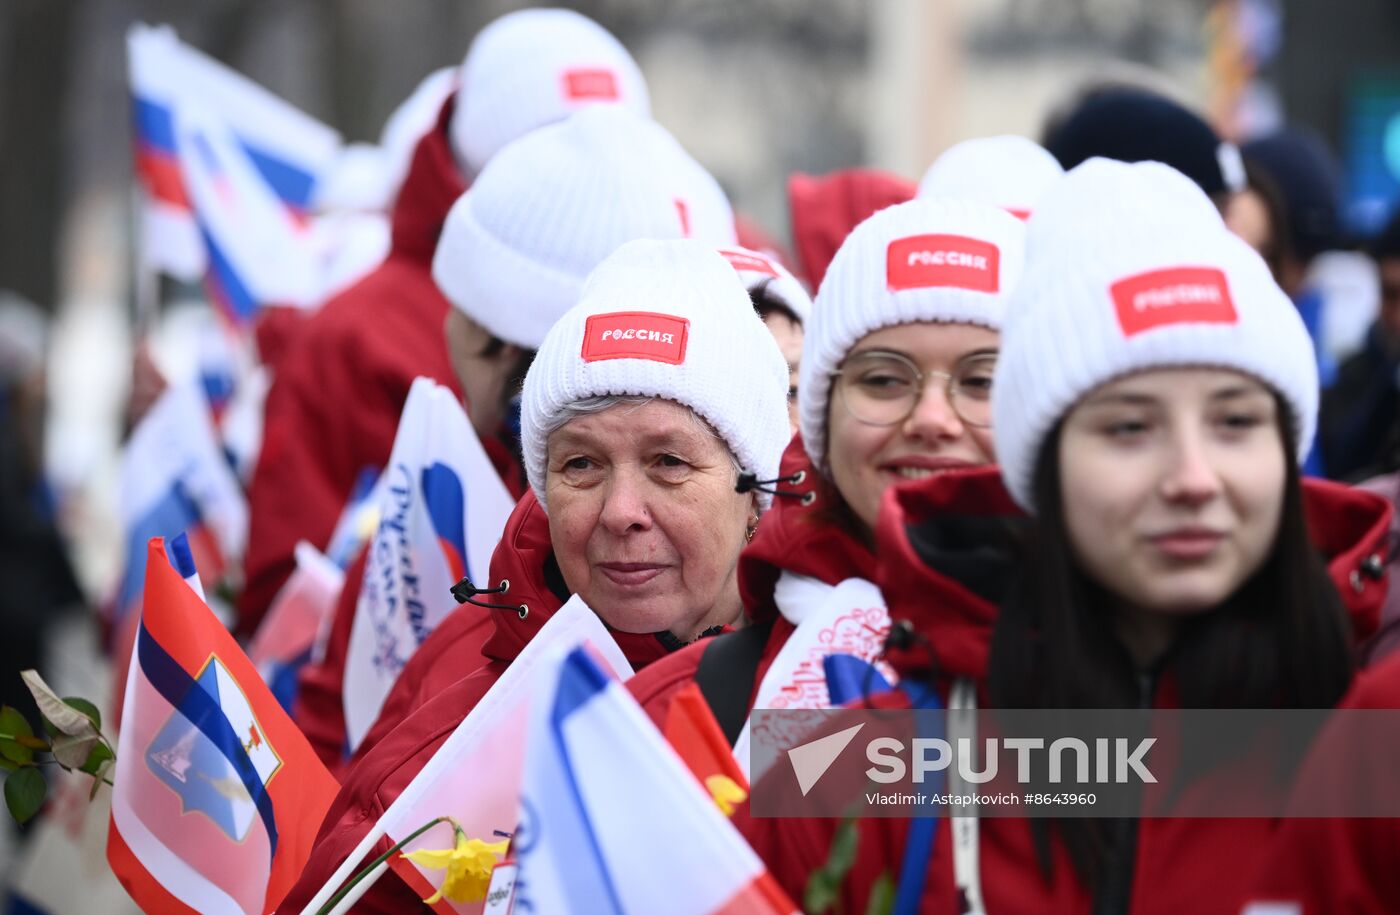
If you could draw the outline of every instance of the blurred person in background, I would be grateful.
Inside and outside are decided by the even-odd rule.
[[[1338,247],[1340,232],[1338,212],[1338,170],[1333,155],[1319,136],[1302,128],[1291,127],[1246,143],[1242,151],[1251,167],[1259,169],[1279,192],[1287,215],[1287,232],[1284,237],[1277,273],[1280,285],[1299,309],[1316,349],[1320,383],[1323,389],[1330,387],[1336,378],[1337,365],[1324,344],[1324,310],[1345,305],[1326,301],[1320,288],[1311,281],[1310,270],[1318,255]]]
[[[1224,213],[1227,227],[1257,251],[1268,266],[1276,281],[1282,285],[1282,269],[1288,234],[1287,210],[1277,189],[1268,175],[1245,158],[1246,185],[1231,201]]]
[[[1227,212],[1235,195],[1246,187],[1246,175],[1238,147],[1220,137],[1202,117],[1167,97],[1141,89],[1111,86],[1092,88],[1048,127],[1042,143],[1066,171],[1095,156],[1126,162],[1157,161],[1169,165],[1192,180],[1222,212]]]
[[[46,356],[48,319],[38,307],[10,293],[0,293],[0,583],[0,702],[28,712],[38,712],[18,675],[21,670],[40,666],[47,628],[61,612],[81,605],[83,598],[56,523],[54,500],[43,476],[43,447],[46,405]]]
[[[805,325],[810,316],[812,301],[807,289],[782,263],[776,255],[741,247],[721,248],[720,253],[735,269],[748,292],[756,311],[776,341],[789,367],[788,407],[791,430],[795,433],[798,427],[797,410],[798,381]]]
[[[1400,212],[1396,213],[1369,248],[1379,271],[1381,291],[1380,312],[1366,335],[1364,346],[1340,366],[1334,384],[1323,394],[1320,424],[1320,444],[1325,467],[1333,478],[1355,481],[1400,469]]]
[[[645,117],[651,111],[644,81],[635,61],[610,33],[580,14],[558,9],[537,9],[505,14],[476,36],[458,72],[458,90],[444,102],[432,127],[419,141],[393,210],[390,253],[381,265],[319,309],[289,344],[267,399],[262,449],[250,488],[251,527],[245,568],[246,584],[239,601],[238,632],[251,635],[294,566],[294,545],[301,539],[323,548],[356,481],[366,468],[380,469],[388,458],[400,414],[413,378],[423,375],[460,392],[441,330],[451,305],[432,280],[431,263],[447,212],[499,149],[517,137],[592,104],[619,104]],[[518,495],[524,486],[510,429],[481,429],[481,440],[507,487]],[[506,342],[486,341],[491,354],[506,352]]]

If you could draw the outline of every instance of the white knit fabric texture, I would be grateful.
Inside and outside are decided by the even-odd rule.
[[[776,257],[740,246],[721,247],[720,252],[734,268],[745,288],[751,292],[761,288],[775,300],[791,310],[800,322],[805,323],[810,315],[812,304],[811,296],[803,285]]]
[[[1265,263],[1248,245],[1228,231],[1212,203],[1192,181],[1166,165],[1091,159],[1074,169],[1042,199],[1028,225],[1026,270],[1009,304],[993,391],[993,416],[998,459],[1011,495],[1025,508],[1032,511],[1032,480],[1044,437],[1071,407],[1094,388],[1119,377],[1153,368],[1199,366],[1233,369],[1260,379],[1282,395],[1294,414],[1299,460],[1305,456],[1315,432],[1319,382],[1312,344],[1296,308],[1274,281]],[[1218,292],[1222,274],[1227,293]]]
[[[825,468],[827,414],[833,373],[858,341],[876,330],[895,325],[922,322],[967,323],[999,330],[1008,295],[1020,278],[1025,231],[1021,222],[998,207],[979,202],[944,198],[912,199],[878,212],[855,228],[836,253],[818,291],[805,332],[799,383],[799,422],[805,446],[816,467]],[[936,238],[951,238],[952,250],[995,249],[996,263],[987,262],[989,273],[985,290],[940,282],[937,270],[928,274],[934,285],[911,285],[904,289],[891,282],[891,269],[908,268],[916,257],[927,261],[943,257],[946,246]],[[923,236],[935,236],[929,246],[907,248]]]
[[[615,106],[595,106],[535,131],[503,148],[449,212],[433,261],[433,276],[442,292],[458,308],[497,337],[530,350],[538,347],[555,321],[577,302],[586,275],[620,245],[635,238],[682,238],[687,228],[675,201],[684,195],[710,200],[705,210],[730,212],[717,183],[696,164],[665,129],[653,121]],[[727,241],[722,234],[705,239],[713,245]]]
[[[619,104],[640,115],[649,116],[650,104],[646,83],[634,59],[613,35],[584,15],[566,9],[528,9],[506,14],[487,25],[473,40],[460,68],[458,100],[449,125],[449,136],[456,157],[474,177],[504,145],[538,127],[562,119],[578,109],[596,104]]]
[[[756,314],[733,268],[712,248],[691,240],[641,241],[626,243],[589,276],[581,300],[549,332],[526,376],[522,402],[522,445],[527,476],[541,504],[547,508],[545,488],[547,442],[544,432],[562,405],[597,395],[633,395],[659,397],[690,407],[711,425],[727,443],[743,469],[766,481],[777,477],[781,454],[790,437],[787,413],[787,367],[772,336]],[[684,350],[667,347],[668,354],[682,353],[678,365],[647,358],[585,358],[585,348],[598,348],[602,333],[660,321],[670,327],[686,321]],[[642,318],[599,319],[589,326],[591,316],[637,314]],[[766,508],[771,497],[760,494],[760,508]]]
[[[1024,220],[1033,212],[1039,199],[1064,173],[1054,156],[1038,144],[1024,137],[1011,135],[969,139],[945,150],[929,167],[919,182],[917,197],[951,197],[978,201],[1002,208]]]

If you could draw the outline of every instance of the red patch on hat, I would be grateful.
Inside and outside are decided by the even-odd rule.
[[[761,255],[750,252],[721,249],[720,253],[731,265],[737,272],[745,272],[758,273],[776,278],[778,274],[776,268],[769,259]]]
[[[1178,267],[1151,271],[1116,281],[1110,288],[1120,326],[1125,337],[1158,327],[1175,324],[1192,323],[1236,324],[1238,319],[1225,274],[1220,269],[1201,267]]]
[[[683,237],[691,238],[691,227],[688,207],[685,201],[679,198],[674,198],[673,203],[677,212]]]
[[[564,93],[567,99],[574,101],[616,101],[619,97],[616,75],[611,70],[599,68],[579,68],[565,71],[563,75]]]
[[[671,315],[642,312],[622,312],[594,315],[586,319],[581,356],[585,362],[624,358],[642,359],[676,365],[684,363],[688,338],[688,320]]]
[[[979,239],[956,235],[930,234],[897,239],[889,244],[887,251],[887,283],[891,291],[935,287],[952,287],[993,294],[999,290],[999,249],[995,244]]]
[[[1019,220],[1024,221],[1028,220],[1032,214],[1032,210],[1024,208],[1006,207],[1005,211]]]

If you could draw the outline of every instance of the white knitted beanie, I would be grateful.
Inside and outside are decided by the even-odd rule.
[[[819,288],[809,322],[805,323],[799,387],[799,421],[805,447],[815,466],[825,469],[827,415],[833,372],[838,369],[851,348],[866,335],[889,326],[922,322],[966,323],[999,330],[1007,297],[1020,277],[1025,233],[1022,222],[998,208],[984,203],[946,198],[912,199],[878,212],[856,227],[838,249]]]
[[[458,308],[498,338],[528,349],[537,348],[554,322],[576,303],[586,276],[622,243],[639,238],[681,238],[687,231],[675,201],[694,187],[680,188],[676,176],[698,166],[658,123],[615,106],[594,106],[558,123],[539,129],[505,147],[450,210],[434,256],[433,277],[444,294]]]
[[[580,108],[596,104],[619,104],[640,115],[649,115],[650,107],[646,83],[634,59],[614,36],[585,16],[566,9],[528,9],[507,14],[491,22],[475,37],[461,66],[456,106],[448,128],[454,155],[471,177],[477,175],[495,153],[511,141],[536,128],[560,120]]]
[[[992,396],[997,455],[1009,490],[1019,504],[1031,511],[1034,470],[1045,436],[1086,393],[1113,379],[1139,371],[1161,367],[1198,366],[1232,369],[1254,376],[1282,395],[1294,414],[1299,460],[1305,456],[1315,431],[1319,386],[1312,344],[1294,305],[1276,284],[1261,257],[1226,228],[1215,207],[1195,183],[1170,167],[1154,162],[1128,164],[1095,157],[1078,166],[1045,195],[1028,224],[1026,269],[1007,311]]]
[[[526,375],[522,400],[522,447],[527,476],[541,504],[547,508],[545,490],[547,430],[563,405],[599,395],[657,396],[690,407],[720,434],[744,470],[766,481],[777,477],[781,453],[790,438],[787,409],[788,369],[775,341],[755,312],[733,269],[712,248],[691,240],[660,241],[642,240],[623,245],[590,274],[580,301],[551,329]],[[759,494],[760,508],[766,508],[771,496]]]
[[[1035,142],[1020,136],[1005,135],[971,139],[950,147],[933,162],[919,182],[917,197],[952,197],[978,201],[1002,208],[1023,220],[1029,217],[1040,197],[1064,172],[1054,156]]]
[[[799,321],[805,324],[811,312],[812,300],[803,284],[775,258],[763,253],[739,246],[720,248],[720,253],[733,267],[747,290],[751,293],[761,289],[770,297],[792,311]]]

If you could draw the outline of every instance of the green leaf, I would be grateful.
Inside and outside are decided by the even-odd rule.
[[[80,771],[87,774],[97,776],[104,763],[111,762],[114,758],[113,752],[106,744],[98,743],[92,750],[88,757],[80,767]]]
[[[33,737],[32,728],[21,712],[10,706],[2,706],[0,710],[0,734],[8,735],[0,739],[0,755],[10,761],[22,764],[32,762],[34,750],[20,742],[20,738]]]
[[[822,915],[830,909],[836,901],[839,884],[834,882],[829,872],[825,868],[816,870],[812,873],[804,890],[803,911],[811,915]]]
[[[854,864],[858,840],[858,827],[855,818],[847,818],[841,824],[834,835],[826,866],[833,876],[843,879]]]
[[[53,757],[64,767],[70,769],[76,769],[82,766],[98,744],[99,739],[96,734],[78,736],[60,735],[54,739],[52,749]]]
[[[23,768],[6,776],[4,787],[4,793],[7,806],[13,818],[20,823],[24,823],[33,817],[42,807],[47,791],[47,783],[37,768]]]
[[[86,715],[92,722],[94,729],[100,730],[102,725],[101,714],[95,704],[88,700],[80,697],[64,697],[62,701]]]
[[[34,698],[43,717],[59,731],[70,736],[83,736],[96,732],[95,720],[85,712],[59,698],[36,671],[31,669],[22,672],[21,676]]]
[[[6,758],[0,757],[0,769],[7,771],[15,771],[22,767],[21,765]]]
[[[890,872],[885,869],[880,875],[872,887],[867,900],[866,915],[888,915],[892,912],[895,900],[896,888]]]

